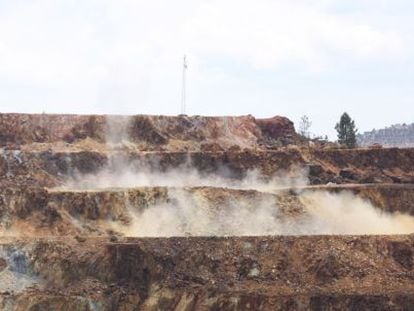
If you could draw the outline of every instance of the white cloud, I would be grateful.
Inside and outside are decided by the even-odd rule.
[[[36,83],[64,81],[65,83],[79,80],[90,81],[106,77],[105,66],[131,65],[131,70],[148,70],[148,64],[165,65],[174,61],[186,49],[195,59],[211,56],[228,58],[263,69],[274,69],[281,65],[290,64],[303,65],[312,70],[335,65],[339,58],[388,58],[401,53],[403,46],[402,36],[393,30],[383,30],[349,16],[335,15],[327,11],[328,5],[316,5],[314,1],[257,0],[163,1],[132,1],[128,0],[110,1],[57,1],[45,0],[16,5],[1,14],[0,23],[0,75],[8,79],[36,81]]]
[[[3,87],[0,93],[1,109],[16,110],[18,103],[30,101],[31,111],[137,113],[177,113],[179,109],[181,62],[183,53],[189,54],[189,99],[193,113],[228,114],[253,113],[259,114],[286,113],[285,109],[300,111],[299,102],[308,102],[307,98],[296,97],[296,88],[274,91],[273,86],[263,86],[251,77],[258,71],[275,75],[288,75],[294,70],[304,76],[315,73],[319,76],[341,70],[345,67],[369,63],[391,63],[403,60],[411,44],[400,27],[381,22],[381,15],[373,19],[364,12],[332,10],[333,4],[349,2],[336,0],[150,0],[28,0],[9,2],[4,8],[0,3],[0,86],[13,84],[14,88]],[[377,1],[365,0],[363,8],[376,8]],[[303,91],[303,81],[289,82]],[[243,68],[243,75],[233,69],[236,64]],[[357,8],[362,1],[353,0],[351,7]],[[4,109],[7,102],[13,103]],[[274,107],[274,101],[280,106]],[[389,0],[387,6],[393,5]]]
[[[334,66],[340,58],[356,59],[385,58],[396,56],[401,56],[403,42],[399,33],[392,31],[383,31],[368,23],[359,21],[355,17],[330,14],[327,6],[317,6],[311,1],[281,1],[263,0],[258,1],[244,0],[210,0],[200,7],[187,26],[190,32],[189,40],[200,54],[212,53],[245,62],[262,69],[271,69],[286,64],[304,65],[310,69],[317,69],[322,66]]]

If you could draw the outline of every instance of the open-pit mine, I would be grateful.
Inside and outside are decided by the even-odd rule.
[[[295,310],[414,310],[414,157],[414,149],[380,148],[342,149],[328,143],[302,144],[291,121],[283,117],[257,119],[251,116],[229,117],[175,116],[115,116],[0,114],[0,310]]]

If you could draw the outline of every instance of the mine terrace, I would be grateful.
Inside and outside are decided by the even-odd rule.
[[[301,143],[292,122],[284,117],[257,119],[252,116],[228,117],[178,116],[136,116],[0,114],[0,310],[357,310],[412,310],[414,302],[414,149],[382,148],[343,149],[326,142]]]

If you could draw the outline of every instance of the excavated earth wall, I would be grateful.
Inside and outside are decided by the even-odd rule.
[[[341,310],[409,310],[414,302],[413,287],[413,266],[412,253],[414,241],[412,236],[340,236],[286,237],[223,237],[123,239],[112,243],[101,239],[88,239],[82,242],[72,240],[44,239],[32,241],[2,241],[1,248],[11,253],[17,248],[21,250],[20,257],[5,258],[12,265],[14,260],[27,261],[27,267],[20,272],[28,278],[36,276],[39,287],[46,286],[48,290],[31,287],[23,293],[3,293],[0,297],[2,309],[51,310],[133,310],[137,308],[145,310]]]
[[[175,194],[178,190],[180,194],[197,200],[185,200],[186,204],[198,204],[198,208],[205,208],[211,217],[224,217],[223,212],[231,206],[240,206],[240,211],[252,210],[265,201],[266,205],[277,210],[281,219],[288,219],[306,215],[307,211],[301,200],[300,194],[319,193],[352,193],[370,202],[380,210],[391,213],[402,213],[414,216],[414,185],[353,185],[351,186],[333,186],[301,187],[294,190],[278,190],[272,193],[249,190],[208,187],[178,188],[164,187],[148,187],[88,190],[29,188],[23,190],[18,188],[5,188],[0,191],[0,214],[4,228],[15,232],[22,231],[18,236],[73,236],[77,235],[86,236],[105,236],[118,226],[131,226],[131,213],[140,214],[150,207],[171,204],[175,201]]]
[[[1,182],[10,182],[17,179],[19,184],[31,184],[36,183],[42,186],[57,186],[68,177],[72,177],[76,174],[90,174],[99,172],[103,167],[114,171],[120,163],[136,171],[144,168],[152,171],[163,172],[179,167],[189,167],[203,174],[209,174],[222,175],[239,179],[244,177],[248,171],[257,170],[265,177],[269,177],[281,172],[290,171],[294,169],[302,169],[306,171],[311,184],[319,184],[334,183],[338,184],[359,183],[370,183],[377,184],[384,183],[407,184],[414,183],[414,149],[352,150],[329,150],[322,152],[314,150],[310,152],[296,148],[282,150],[258,151],[251,150],[241,151],[211,152],[171,152],[103,151],[55,152],[51,151],[39,152],[28,152],[17,150],[2,150],[0,156],[0,172]]]
[[[244,234],[197,233],[181,230],[181,235],[150,237],[141,232],[139,237],[133,235],[136,218],[151,209],[168,228],[177,225],[160,212],[166,209],[191,207],[192,219],[199,220],[200,215],[219,220],[231,209],[230,217],[241,218],[241,226],[248,224],[265,204],[287,228],[298,226],[309,213],[301,194],[346,194],[370,202],[378,215],[414,215],[414,149],[347,149],[299,146],[293,123],[285,118],[256,119],[252,116],[232,117],[103,116],[0,114],[0,309],[5,310],[342,310],[411,310],[414,303],[414,238],[412,234],[386,235],[317,235],[318,227],[310,234],[286,230],[283,235],[247,234],[235,226],[235,231]],[[263,227],[272,213],[258,218]],[[179,199],[189,198],[184,205]]]

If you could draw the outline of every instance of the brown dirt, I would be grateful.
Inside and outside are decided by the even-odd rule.
[[[51,310],[67,303],[78,308],[88,301],[83,310],[92,310],[91,302],[106,310],[139,308],[144,310],[163,309],[197,310],[204,309],[232,310],[237,309],[292,310],[350,309],[355,310],[395,310],[405,309],[413,303],[414,295],[412,263],[413,236],[368,237],[348,236],[274,237],[191,238],[123,239],[114,243],[99,239],[87,239],[81,243],[75,240],[40,240],[33,242],[13,241],[26,249],[33,263],[32,269],[40,274],[48,283],[48,291],[32,289],[21,295],[0,295],[0,304],[12,301],[15,308],[41,308]],[[3,247],[13,242],[3,242]]]
[[[310,185],[258,191],[251,189],[231,189],[224,187],[185,187],[178,190],[194,195],[216,214],[227,208],[228,200],[244,202],[253,210],[261,200],[279,206],[282,216],[294,222],[304,214],[303,203],[297,198],[300,191],[351,192],[387,212],[401,212],[414,215],[414,149],[358,149],[352,150],[294,146],[298,139],[292,122],[285,118],[256,119],[251,116],[234,117],[102,116],[0,114],[0,309],[7,310],[346,310],[411,310],[414,303],[414,235],[352,236],[296,236],[129,238],[117,230],[117,225],[132,225],[130,210],[141,211],[157,204],[172,202],[170,191],[175,187],[144,187],[77,190],[63,187],[68,179],[100,172],[104,169],[116,171],[120,162],[130,172],[151,171],[164,172],[181,167],[194,169],[202,176],[220,176],[235,181],[242,179],[252,170],[257,170],[265,181],[278,174],[295,180],[303,168],[308,174]]]

